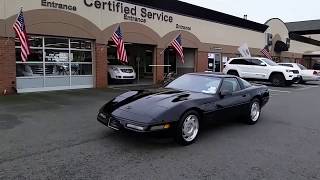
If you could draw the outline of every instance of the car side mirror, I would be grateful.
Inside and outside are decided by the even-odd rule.
[[[220,97],[224,98],[225,97],[233,94],[232,93],[232,92],[228,90],[222,90],[221,92],[220,90],[220,94],[219,92]]]

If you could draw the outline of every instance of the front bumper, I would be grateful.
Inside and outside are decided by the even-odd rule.
[[[136,78],[136,73],[110,73],[111,79],[120,80],[135,80]]]
[[[99,122],[112,129],[115,130],[121,131],[122,130],[127,130],[142,133],[155,132],[162,131],[166,131],[172,129],[175,125],[176,124],[172,122],[170,123],[146,124],[140,123],[133,121],[113,116],[107,115],[104,113],[102,113],[100,112],[97,117],[97,119]]]
[[[302,77],[304,81],[320,81],[320,76],[304,76]]]
[[[288,73],[286,73],[285,76],[286,81],[290,81],[295,82],[300,80],[301,76],[300,74]]]

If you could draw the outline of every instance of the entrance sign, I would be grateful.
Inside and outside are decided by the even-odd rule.
[[[164,12],[156,12],[153,10],[142,7],[140,7],[133,5],[127,5],[121,2],[117,1],[113,1],[95,0],[83,0],[84,4],[88,7],[92,7],[101,10],[112,12],[120,13],[124,15],[124,19],[134,21],[146,23],[148,19],[149,20],[152,20],[170,23],[174,22],[173,21],[173,17],[169,15]]]

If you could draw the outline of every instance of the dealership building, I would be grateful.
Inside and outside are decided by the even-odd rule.
[[[290,29],[290,25],[283,22],[279,19],[271,19],[263,24],[174,0],[164,0],[160,1],[152,0],[147,1],[139,0],[118,1],[98,0],[81,0],[77,1],[63,0],[0,0],[0,93],[17,93],[70,89],[91,88],[103,88],[108,87],[108,73],[113,62],[117,61],[116,47],[110,38],[119,25],[122,30],[129,61],[128,65],[132,67],[136,73],[135,84],[155,84],[160,82],[166,73],[173,72],[180,74],[192,72],[201,72],[209,70],[218,72],[222,70],[224,62],[231,58],[240,56],[237,48],[245,43],[249,46],[252,56],[263,56],[259,51],[268,44],[272,55],[276,61],[300,62],[310,67],[317,59],[316,53],[320,52],[320,41],[312,37]],[[12,27],[22,6],[31,49],[31,54],[25,63],[20,57],[21,47]],[[181,33],[185,64],[181,62],[175,51],[169,47],[170,42]],[[309,33],[318,33],[318,31],[313,31]]]

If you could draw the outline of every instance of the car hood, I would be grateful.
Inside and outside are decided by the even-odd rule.
[[[288,67],[279,65],[277,66],[270,66],[274,69],[278,69],[279,71],[279,69],[284,70],[298,70],[298,69],[290,67]]]
[[[188,101],[204,98],[206,98],[213,95],[209,95],[201,93],[197,93],[186,91],[171,89],[160,89],[156,90],[131,91],[123,94],[117,97],[113,100],[106,104],[103,111],[111,114],[115,116],[132,119],[143,122],[147,121],[144,119],[152,119],[165,112],[172,107]]]

